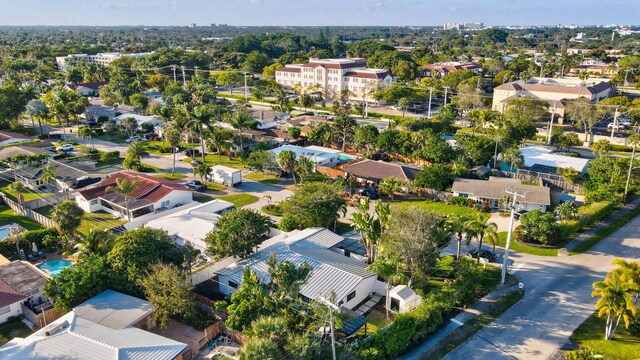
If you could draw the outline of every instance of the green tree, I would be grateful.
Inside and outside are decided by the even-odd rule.
[[[68,238],[74,237],[74,234],[80,225],[84,212],[73,200],[66,200],[55,205],[50,213],[50,217],[60,234]]]
[[[533,210],[521,216],[520,218],[523,229],[523,237],[526,241],[537,242],[544,244],[552,244],[559,239],[559,226],[557,223],[554,215],[550,213],[543,213],[538,210]]]
[[[591,148],[593,153],[599,156],[604,156],[606,155],[613,150],[613,146],[612,145],[608,140],[602,139],[591,144]]]
[[[554,214],[559,217],[562,221],[576,219],[578,216],[578,207],[574,201],[570,201],[557,205],[554,210]]]
[[[297,157],[294,169],[294,173],[298,175],[301,184],[306,178],[314,172],[315,168],[315,163],[306,157],[302,156],[298,158]]]
[[[567,114],[577,128],[582,128],[585,135],[584,141],[588,143],[588,136],[591,131],[600,118],[600,114],[595,105],[590,102],[590,100],[584,97],[581,97],[567,104],[566,109]]]
[[[152,318],[154,325],[159,325],[163,328],[168,328],[170,317],[184,317],[197,312],[195,301],[191,293],[194,287],[191,285],[190,278],[177,267],[170,264],[157,263],[150,266],[147,275],[140,279],[138,283],[145,295],[147,299],[154,307],[154,312]]]
[[[206,180],[210,175],[212,170],[211,166],[210,166],[205,163],[201,163],[203,164],[199,164],[193,169],[194,173],[194,176],[198,176],[202,182],[205,182]]]
[[[229,141],[233,136],[233,132],[228,129],[216,126],[213,126],[207,140],[209,147],[215,149],[219,162],[222,163],[221,158],[221,150],[229,150]]]
[[[296,166],[296,154],[292,151],[288,150],[284,150],[277,155],[276,160],[279,166],[283,172],[289,173],[293,176],[294,184],[298,184],[297,183],[294,171]]]
[[[354,134],[354,138],[353,142],[357,149],[361,149],[364,148],[368,151],[370,151],[372,147],[375,148],[378,135],[379,135],[379,130],[373,125],[368,124],[356,127]]]
[[[315,106],[315,102],[313,99],[309,94],[305,93],[300,96],[300,104],[304,107],[305,111],[306,112],[308,108],[313,108],[314,104]]]
[[[125,201],[126,218],[130,220],[131,213],[130,215],[129,207],[130,195],[137,189],[140,184],[139,180],[129,180],[125,178],[117,178],[115,186],[110,186],[105,189],[105,193],[115,192],[123,196]]]
[[[38,119],[38,122],[40,130],[40,134],[44,136],[44,131],[42,125],[42,119],[44,119],[48,116],[49,110],[46,104],[42,100],[38,99],[33,99],[28,102],[26,106],[25,111],[30,117],[32,122],[32,126],[35,127],[34,119]]]
[[[354,229],[360,233],[363,242],[367,250],[367,260],[369,264],[375,262],[376,251],[383,233],[387,227],[390,216],[390,207],[388,203],[384,203],[379,201],[375,203],[375,209],[374,214],[369,213],[370,205],[369,198],[361,198],[358,210],[352,214],[351,219]]]
[[[56,170],[52,165],[48,164],[44,168],[40,177],[40,181],[41,181],[48,186],[50,185],[50,182],[56,178]]]
[[[243,258],[253,253],[254,249],[262,242],[264,236],[269,230],[271,223],[269,218],[254,210],[241,208],[224,213],[216,223],[216,228],[207,234],[204,239],[210,253],[217,259],[221,259],[227,257],[239,257]]]
[[[174,126],[170,126],[162,132],[164,140],[168,142],[171,151],[173,156],[172,175],[175,174],[176,162],[176,154],[177,150],[182,138],[182,134],[179,129]]]
[[[138,128],[138,124],[136,120],[135,119],[131,117],[127,117],[127,118],[121,120],[119,124],[120,129],[126,134],[126,136],[130,137],[134,136]],[[131,143],[135,143],[137,141],[135,141]]]
[[[248,109],[244,107],[238,107],[235,111],[231,117],[231,124],[235,130],[236,129],[240,131],[240,149],[244,151],[244,145],[243,143],[244,137],[242,134],[242,130],[249,128],[255,123],[251,118],[251,115]]]
[[[380,277],[386,280],[386,289],[385,316],[388,320],[391,302],[390,292],[392,285],[397,285],[408,280],[400,265],[398,258],[391,258],[389,259],[378,259],[372,263],[367,268],[368,270],[376,273]]]
[[[574,146],[580,145],[580,141],[577,134],[573,132],[565,132],[560,135],[554,143],[559,149],[560,150],[564,148],[569,149]]]
[[[405,113],[410,103],[409,99],[405,98],[407,97],[403,97],[398,100],[398,105],[402,111],[402,115],[403,119],[405,117]]]
[[[401,190],[403,186],[403,181],[396,177],[391,176],[386,178],[380,182],[378,189],[381,194],[387,195],[393,198],[393,195]]]
[[[299,138],[301,134],[301,132],[300,128],[296,127],[291,127],[287,129],[287,132],[291,137],[294,140]]]
[[[324,227],[333,228],[339,216],[339,213],[345,213],[346,209],[345,205],[346,201],[338,197],[339,188],[333,184],[315,182],[317,183],[307,183],[301,184],[291,197],[291,199],[286,201],[281,204],[284,216],[280,224],[286,232],[295,229],[302,229],[310,227]]]
[[[271,59],[265,54],[261,52],[257,51],[252,51],[246,57],[242,67],[244,71],[255,73],[262,73],[265,67],[271,63]]]
[[[447,218],[446,223],[445,223],[447,231],[454,235],[457,241],[457,245],[456,258],[459,263],[461,252],[461,247],[463,236],[468,229],[466,225],[470,219],[466,216],[455,214],[450,214]]]
[[[415,182],[418,186],[437,190],[444,191],[452,185],[455,178],[452,167],[450,166],[439,164],[434,164],[425,167],[419,171],[416,177]]]
[[[248,328],[254,320],[263,315],[270,315],[272,311],[270,301],[264,301],[268,298],[267,291],[267,285],[261,282],[260,277],[249,267],[245,267],[243,272],[242,281],[236,292],[231,295],[231,303],[227,309],[228,315],[226,325],[235,330],[242,331]]]
[[[267,151],[263,150],[257,150],[251,152],[248,157],[247,162],[248,166],[255,171],[263,172],[268,169],[272,168],[275,164],[274,158],[273,154]]]
[[[468,235],[468,239],[475,238],[478,240],[478,252],[482,249],[483,240],[486,238],[490,240],[493,244],[493,251],[495,251],[495,243],[497,239],[497,225],[492,222],[486,222],[480,215],[476,219],[472,219],[468,221],[465,225],[466,229],[465,233]],[[480,261],[480,257],[478,257],[478,262]]]
[[[14,181],[16,182],[11,183],[8,188],[9,190],[16,193],[17,195],[18,202],[19,204],[23,204],[24,203],[24,199],[23,192],[24,194],[27,190],[27,189],[22,182],[18,181]]]
[[[298,266],[289,261],[277,262],[276,254],[272,253],[269,257],[267,263],[269,276],[276,291],[281,292],[284,296],[295,299],[297,298],[300,290],[300,287],[307,282],[313,269],[308,263],[304,262]]]
[[[110,237],[108,233],[102,230],[96,230],[91,228],[85,236],[79,238],[74,246],[76,252],[72,255],[79,259],[91,256],[101,256],[106,255],[110,248]]]
[[[619,274],[622,280],[632,282],[635,290],[634,303],[635,305],[640,297],[640,263],[632,260],[628,261],[624,259],[618,258],[613,260],[612,264],[617,267],[612,271]]]
[[[149,99],[146,95],[137,93],[139,94],[134,94],[129,97],[129,103],[133,106],[142,109],[147,109],[147,108],[149,104]]]
[[[595,306],[598,311],[598,317],[606,316],[605,331],[605,340],[611,339],[616,331],[621,319],[624,320],[625,325],[628,327],[630,318],[636,315],[637,309],[631,297],[631,292],[639,290],[632,281],[625,279],[617,272],[613,272],[608,274],[604,281],[594,282],[593,287],[592,297],[599,297]]]
[[[579,179],[580,173],[576,170],[572,168],[558,168],[557,171],[558,175],[562,176],[564,180],[568,183],[572,184],[575,183]]]
[[[355,131],[357,124],[356,120],[351,117],[347,115],[340,115],[335,117],[331,128],[334,137],[334,141],[341,147],[341,151],[344,152],[347,145],[352,141]]]
[[[518,168],[522,167],[524,164],[524,157],[520,153],[518,147],[514,146],[502,150],[502,157],[503,161],[509,164],[509,171],[513,172]]]

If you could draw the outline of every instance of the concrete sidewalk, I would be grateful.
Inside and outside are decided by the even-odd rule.
[[[626,204],[623,208],[616,212],[612,213],[594,227],[590,228],[582,233],[573,240],[568,243],[562,248],[558,252],[558,256],[568,256],[568,253],[575,250],[578,246],[597,234],[600,230],[609,225],[623,215],[631,211],[636,207],[640,205],[640,196],[632,201]]]
[[[449,323],[431,335],[424,341],[415,347],[408,353],[398,357],[398,359],[405,360],[417,360],[423,358],[421,357],[446,338],[457,329],[483,312],[488,311],[495,302],[502,297],[507,294],[517,291],[517,285],[502,287],[488,294],[479,300],[470,308],[465,309],[455,317],[450,319]]]

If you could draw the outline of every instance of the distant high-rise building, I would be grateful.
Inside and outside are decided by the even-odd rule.
[[[479,22],[467,22],[463,24],[463,29],[466,30],[481,30],[483,27],[483,23]]]
[[[196,23],[191,23],[190,26],[190,28],[195,28],[196,27]]]

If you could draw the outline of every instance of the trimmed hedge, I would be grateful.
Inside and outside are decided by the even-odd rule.
[[[615,210],[616,206],[613,202],[607,201],[602,201],[581,207],[578,211],[578,219],[563,221],[560,225],[560,235],[563,240],[568,238],[581,229],[587,228],[607,217]]]

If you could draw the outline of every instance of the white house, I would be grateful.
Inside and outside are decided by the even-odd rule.
[[[14,338],[0,348],[0,358],[7,360],[35,359],[42,360],[64,359],[69,360],[94,359],[149,359],[166,360],[181,359],[187,348],[187,344],[166,338],[148,331],[152,328],[151,319],[154,305],[144,300],[110,290],[107,290],[77,306],[71,311],[26,338]]]
[[[499,200],[509,195],[507,191],[524,195],[524,198],[520,198],[516,203],[516,211],[524,210],[526,211],[539,210],[546,213],[547,208],[551,203],[550,189],[544,186],[528,185],[522,184],[520,179],[489,177],[489,180],[480,180],[456,178],[452,186],[453,195],[471,199],[475,201],[480,205],[486,202],[492,208],[498,208],[498,204]]]
[[[317,165],[329,167],[334,167],[339,164],[341,151],[339,150],[317,146],[312,146],[302,147],[294,145],[287,145],[289,144],[276,148],[269,151],[276,156],[285,150],[295,152],[296,158],[305,157],[312,161]]]
[[[527,146],[518,150],[524,159],[524,167],[532,171],[547,173],[556,173],[557,169],[562,168],[571,168],[577,171],[582,175],[586,172],[590,159],[573,157],[557,154],[552,152],[552,149],[541,146]]]
[[[121,121],[127,118],[133,118],[137,122],[138,126],[137,131],[141,131],[144,124],[149,123],[155,127],[165,122],[161,119],[155,116],[150,116],[128,113],[127,114],[123,114],[115,117],[114,120],[117,126],[120,126]]]
[[[115,174],[99,183],[95,186],[78,191],[75,196],[76,203],[86,212],[91,213],[101,211],[113,214],[117,217],[121,216],[129,220],[154,212],[172,208],[189,203],[193,201],[192,191],[173,181],[151,177],[143,174],[122,171]],[[115,187],[117,179],[126,179],[130,181],[138,181],[139,185],[128,195],[127,199],[121,194],[114,191],[108,191],[108,187]]]
[[[22,303],[26,301],[32,301],[35,303],[41,303],[45,301],[43,293],[43,288],[48,276],[42,271],[26,261],[17,261],[17,260],[0,265],[0,324],[5,322],[11,317],[22,315],[24,310]]]
[[[217,271],[220,292],[229,296],[234,293],[241,283],[244,268],[249,267],[267,284],[271,281],[268,274],[268,258],[274,253],[278,262],[289,261],[297,265],[307,263],[313,269],[307,282],[301,286],[300,291],[301,298],[306,301],[316,300],[322,297],[329,298],[335,293],[335,302],[337,306],[353,309],[367,298],[371,297],[374,293],[385,294],[385,284],[377,280],[377,275],[367,270],[367,262],[360,261],[332,250],[332,248],[341,243],[345,238],[323,228],[310,228],[280,235],[265,241],[259,251],[246,258]]]
[[[251,111],[251,119],[257,122],[257,129],[264,130],[273,128],[277,126],[280,119],[281,121],[281,116],[273,110],[267,110],[255,109]]]

